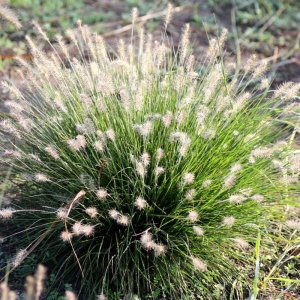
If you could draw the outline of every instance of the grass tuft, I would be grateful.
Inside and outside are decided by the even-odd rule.
[[[118,54],[109,55],[102,38],[92,33],[79,22],[77,29],[68,31],[69,37],[77,47],[78,58],[72,58],[61,38],[53,48],[55,55],[48,56],[28,37],[28,42],[34,57],[33,65],[20,61],[27,69],[23,87],[19,89],[11,83],[2,83],[11,93],[13,100],[5,102],[10,109],[10,116],[1,120],[1,131],[12,136],[3,149],[6,165],[11,168],[11,176],[21,192],[22,200],[0,210],[1,221],[10,222],[14,232],[5,238],[20,248],[10,263],[13,270],[22,264],[33,252],[56,276],[56,284],[73,281],[77,293],[84,299],[113,294],[117,297],[137,295],[141,298],[192,299],[215,299],[216,289],[235,285],[250,294],[253,286],[253,298],[258,294],[258,268],[253,282],[251,270],[255,262],[250,254],[256,246],[257,265],[259,261],[260,230],[279,215],[284,205],[292,203],[298,187],[299,164],[292,143],[281,141],[282,135],[292,129],[292,125],[278,126],[283,121],[284,111],[282,104],[293,100],[299,91],[300,85],[289,83],[282,86],[271,96],[265,83],[260,91],[253,86],[266,81],[263,74],[266,67],[252,61],[244,74],[237,74],[233,68],[224,66],[222,58],[222,47],[228,33],[224,30],[219,39],[213,39],[204,62],[209,66],[198,71],[189,42],[189,25],[184,28],[179,50],[174,54],[165,37],[163,42],[154,41],[151,35],[146,36],[139,30],[137,42],[134,30],[130,46],[120,42]],[[50,43],[45,33],[36,25],[42,37]],[[232,296],[224,291],[224,300]]]

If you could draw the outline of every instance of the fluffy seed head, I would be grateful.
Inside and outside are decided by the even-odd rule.
[[[143,248],[147,250],[151,250],[155,249],[156,244],[153,239],[153,235],[149,232],[147,231],[143,233],[140,238],[141,243]]]
[[[47,146],[45,149],[46,152],[55,159],[59,159],[59,155],[57,151],[52,147],[54,146]]]
[[[288,220],[286,223],[286,225],[290,228],[294,230],[296,230],[300,231],[300,220],[294,219],[296,220]]]
[[[14,209],[10,208],[3,208],[5,209],[1,209],[0,212],[0,218],[5,219],[3,220],[7,220],[11,219],[15,211]]]
[[[235,222],[235,218],[232,216],[227,216],[229,217],[225,217],[223,220],[223,225],[227,227],[231,227],[233,226]]]
[[[145,243],[153,240],[153,235],[148,231],[147,231],[143,233],[140,238],[141,242],[141,243]]]
[[[36,173],[34,177],[37,182],[47,182],[51,180],[46,176],[47,175],[40,173]]]
[[[15,268],[19,266],[27,256],[28,254],[27,250],[23,249],[21,250],[19,250],[16,255],[12,263],[13,267],[15,267]]]
[[[257,202],[262,202],[264,200],[264,196],[259,194],[256,194],[252,196],[251,199]]]
[[[192,257],[191,260],[192,258],[192,262],[195,268],[200,271],[203,272],[207,270],[207,266],[206,266],[205,262],[204,262],[200,259],[196,257]]]
[[[168,5],[165,17],[165,27],[166,29],[168,25],[171,21],[173,13],[173,9],[174,11],[172,4],[170,3],[168,3]]]
[[[115,220],[117,220],[121,214],[120,215],[120,211],[119,213],[116,209],[112,209],[108,211],[108,213],[111,218]]]
[[[115,140],[115,131],[112,129],[108,129],[105,133],[108,139],[109,139],[114,142]]]
[[[65,296],[66,300],[77,300],[77,298],[74,292],[70,291],[66,291],[65,294]]]
[[[165,127],[169,127],[171,124],[173,117],[173,116],[172,112],[168,111],[163,117],[162,115],[162,121]]]
[[[87,236],[88,237],[93,235],[94,233],[94,226],[86,224],[87,225],[82,225],[81,231],[83,235]]]
[[[105,147],[105,145],[103,141],[99,140],[100,141],[97,141],[94,143],[94,147],[96,150],[100,152],[104,151]]]
[[[238,247],[239,248],[244,251],[245,249],[246,251],[249,247],[249,243],[243,239],[241,238],[235,238],[234,240],[236,244]]]
[[[160,243],[159,244],[155,244],[154,249],[154,253],[156,257],[161,256],[165,254],[167,250],[167,247],[164,245]]]
[[[97,300],[107,300],[107,298],[102,292],[101,294],[97,296]]]
[[[150,157],[149,153],[143,153],[141,156],[141,161],[144,167],[150,166],[149,165],[151,161],[151,155]]]
[[[108,193],[106,189],[102,188],[100,188],[97,190],[97,194],[96,192],[98,199],[99,199],[103,201],[104,200],[108,197]]]
[[[141,162],[137,162],[136,165],[136,171],[138,175],[142,178],[144,178],[146,174],[147,170],[143,163]]]
[[[86,224],[82,224],[81,222],[75,222],[72,227],[72,231],[75,236],[84,235],[88,237],[92,235],[93,235],[94,231],[94,226]]]
[[[67,141],[68,144],[70,148],[74,151],[78,151],[86,147],[86,141],[84,136],[82,135],[77,135],[75,139],[71,139]]]
[[[148,121],[144,123],[139,125],[134,125],[134,127],[140,135],[144,137],[144,138],[148,137],[152,130],[152,128],[153,126],[151,121]]]
[[[61,240],[64,242],[69,242],[72,238],[73,234],[68,231],[62,231],[60,235]]]
[[[126,215],[120,215],[117,219],[117,223],[123,226],[128,226],[130,223],[130,218]]]
[[[230,174],[230,175],[226,177],[224,181],[223,188],[228,189],[232,188],[236,182],[236,175],[232,174]]]
[[[206,179],[208,180],[204,180],[202,184],[202,187],[205,188],[209,187],[212,183],[213,181],[210,179]]]
[[[235,173],[239,172],[242,168],[242,165],[238,163],[237,163],[233,165],[232,164],[230,171],[231,173]]]
[[[158,162],[164,157],[164,150],[162,148],[158,148],[156,153],[156,157]]]
[[[18,17],[15,13],[15,12],[5,5],[1,4],[0,7],[0,16],[6,20],[11,23],[18,29],[19,29],[23,26],[22,25],[20,22]]]
[[[189,185],[193,183],[195,179],[195,175],[192,173],[185,173],[183,177],[183,181],[184,185]]]
[[[248,187],[250,188],[246,188],[239,190],[239,193],[243,194],[245,197],[250,197],[253,191],[252,188]]]
[[[195,197],[196,191],[195,189],[191,189],[189,190],[185,193],[185,197],[187,200],[191,200]]]
[[[134,203],[138,210],[141,210],[145,209],[148,205],[147,201],[143,198],[139,196],[139,197],[136,198],[135,203]]]
[[[204,231],[203,228],[202,228],[199,226],[193,226],[193,229],[196,235],[199,236],[203,236],[204,235]]]
[[[68,210],[65,208],[59,208],[56,213],[56,217],[60,220],[66,220],[68,216]]]
[[[258,158],[266,158],[271,156],[272,154],[272,150],[264,147],[259,147],[261,148],[254,149],[252,152],[252,156]]]
[[[191,222],[195,222],[198,221],[199,217],[199,216],[198,212],[197,212],[193,210],[189,212],[188,216],[188,220],[193,221]]]
[[[158,165],[155,169],[155,171],[154,171],[156,176],[159,176],[165,172],[165,169],[163,167],[159,166]]]
[[[82,232],[82,224],[79,222],[77,222],[73,224],[72,229],[73,233],[75,236],[79,236]]]
[[[97,217],[98,213],[97,209],[94,207],[89,207],[85,209],[86,214],[87,214],[92,218],[93,218]]]
[[[231,195],[228,200],[230,203],[235,204],[239,204],[246,200],[247,198],[242,194],[234,194],[236,195]]]

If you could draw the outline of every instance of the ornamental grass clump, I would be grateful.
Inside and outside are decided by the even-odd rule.
[[[32,253],[55,274],[59,283],[72,282],[76,291],[84,299],[93,299],[97,295],[102,299],[132,295],[149,299],[214,299],[216,289],[225,289],[221,294],[226,299],[226,290],[236,279],[242,283],[246,292],[251,285],[254,263],[251,258],[258,232],[277,216],[285,203],[291,203],[298,183],[299,167],[293,148],[292,138],[285,142],[279,141],[283,131],[289,133],[290,127],[277,125],[277,119],[282,123],[282,103],[291,100],[299,90],[299,85],[291,84],[289,88],[281,87],[274,98],[270,97],[265,83],[263,90],[252,89],[255,82],[266,82],[261,65],[256,62],[248,68],[245,75],[223,65],[222,48],[226,38],[226,29],[222,32],[220,38],[211,40],[205,63],[208,67],[197,69],[189,42],[189,25],[185,27],[178,51],[174,54],[171,48],[139,30],[138,40],[133,39],[130,45],[120,42],[118,52],[110,55],[107,51],[103,39],[79,23],[78,29],[67,31],[68,37],[77,48],[78,58],[72,58],[61,38],[53,46],[53,54],[47,55],[28,38],[33,56],[33,64],[21,61],[27,69],[21,90],[11,83],[4,83],[14,99],[5,102],[10,109],[9,117],[1,121],[1,131],[11,136],[3,150],[6,165],[11,167],[11,175],[21,194],[21,200],[0,210],[0,219],[15,231],[6,238],[16,243],[18,251],[10,263],[14,270]],[[46,35],[41,31],[43,37],[50,43]]]

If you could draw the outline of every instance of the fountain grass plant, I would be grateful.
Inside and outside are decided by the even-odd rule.
[[[72,58],[60,37],[55,45],[51,44],[44,32],[36,25],[42,36],[53,48],[53,55],[47,55],[28,38],[34,59],[32,64],[20,61],[27,68],[21,90],[12,83],[3,83],[14,99],[6,102],[11,111],[9,117],[1,120],[1,130],[12,136],[3,152],[6,165],[12,168],[12,180],[19,188],[22,200],[0,210],[1,220],[7,222],[13,232],[5,238],[20,249],[10,263],[13,271],[33,253],[56,275],[57,283],[73,282],[76,291],[82,299],[119,299],[124,296],[137,295],[142,299],[216,299],[216,293],[227,299],[226,289],[236,280],[242,283],[246,292],[251,288],[255,260],[252,255],[259,232],[272,220],[281,218],[281,208],[292,201],[298,186],[299,163],[291,142],[281,142],[282,132],[292,127],[276,126],[282,112],[281,104],[294,98],[299,90],[299,84],[285,83],[270,97],[269,82],[263,75],[266,66],[251,57],[243,73],[237,72],[233,65],[225,67],[221,52],[227,33],[224,29],[219,38],[211,40],[205,63],[207,67],[197,68],[189,42],[189,25],[184,28],[179,49],[176,53],[166,43],[168,39],[164,34],[164,42],[155,41],[140,28],[137,39],[132,35],[132,42],[128,45],[121,41],[117,53],[109,56],[102,38],[80,24],[77,29],[67,31],[67,35],[77,48],[78,58]],[[260,89],[253,88],[255,82],[260,82]],[[137,17],[133,11],[133,26]],[[166,27],[171,17],[166,16]]]

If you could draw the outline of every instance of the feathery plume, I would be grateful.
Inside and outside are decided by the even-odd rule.
[[[192,262],[195,268],[200,271],[203,272],[207,270],[207,266],[206,266],[205,262],[204,262],[200,259],[196,257],[192,257],[191,260],[192,258]]]
[[[229,189],[233,187],[236,182],[236,175],[232,174],[231,174],[227,176],[224,181],[223,186],[224,189]]]
[[[105,145],[103,141],[101,140],[99,140],[94,143],[94,147],[97,151],[101,152],[104,151],[105,147]]]
[[[242,194],[234,194],[236,195],[231,195],[228,200],[230,203],[235,204],[239,204],[246,200],[247,198]]]
[[[228,227],[232,227],[235,223],[235,218],[233,216],[229,216],[224,218],[222,223],[223,223],[224,226]]]
[[[173,117],[173,116],[172,112],[168,111],[163,117],[162,115],[162,121],[165,127],[169,127],[171,124]]]
[[[138,210],[142,210],[146,208],[148,205],[147,201],[142,197],[140,196],[136,198],[135,203],[134,203]]]
[[[94,226],[87,224],[83,224],[80,222],[75,222],[72,227],[72,231],[75,236],[84,235],[88,237],[92,236],[94,233]]]
[[[115,131],[112,129],[108,129],[105,133],[108,139],[109,139],[114,142],[115,140]]]
[[[45,146],[45,151],[51,156],[55,159],[59,159],[60,157],[58,153],[53,147],[54,146],[50,146],[50,145],[46,147]]]
[[[123,226],[128,226],[130,223],[130,218],[128,216],[120,214],[116,221],[117,221],[117,223]]]
[[[190,211],[188,214],[188,218],[187,216],[188,220],[189,220],[193,222],[195,222],[199,220],[199,216],[198,212],[197,212],[194,210]]]
[[[98,198],[103,201],[104,200],[109,196],[109,195],[106,189],[102,188],[99,188],[96,193]]]
[[[255,67],[257,63],[257,55],[255,54],[251,55],[247,60],[245,66],[245,72],[246,74],[252,71]]]
[[[46,175],[41,173],[38,173],[34,175],[34,177],[35,181],[40,182],[49,182],[50,180]]]
[[[259,194],[256,194],[252,196],[251,199],[259,203],[263,201],[264,200],[264,196]]]
[[[164,150],[162,148],[158,148],[156,153],[156,157],[158,162],[164,157]]]
[[[158,166],[157,166],[154,171],[156,177],[157,176],[158,177],[159,176],[165,172],[165,171],[164,167]]]
[[[13,10],[12,10],[6,6],[2,4],[0,4],[0,16],[4,19],[11,23],[18,29],[20,29],[22,26],[18,18],[18,17]]]
[[[244,251],[248,249],[249,248],[249,244],[248,242],[241,238],[235,238],[234,241],[238,248],[239,248]]]
[[[213,181],[211,179],[207,179],[203,181],[202,186],[204,188],[205,188],[209,187],[212,183]]]
[[[46,277],[46,269],[43,265],[39,264],[37,268],[37,270],[35,276],[35,299],[38,300],[42,294],[44,287],[44,281]]]
[[[5,219],[3,220],[8,220],[12,218],[14,213],[17,212],[14,209],[10,208],[3,208],[5,209],[1,209],[0,212],[0,218]]]
[[[180,50],[181,56],[180,58],[182,62],[184,61],[187,55],[188,51],[189,42],[190,30],[190,25],[188,24],[186,24],[181,38],[180,45]]]
[[[59,208],[56,213],[56,217],[60,220],[64,220],[63,221],[67,219],[68,217],[68,211],[67,209],[62,207],[63,208]]]
[[[294,98],[298,95],[300,88],[300,84],[295,84],[292,82],[285,82],[287,83],[283,83],[274,93],[274,97],[277,98],[281,98],[284,100],[289,100]]]
[[[185,193],[185,197],[187,200],[191,200],[194,199],[196,192],[196,190],[195,189],[191,189],[189,190]]]
[[[182,112],[179,112],[176,118],[177,122],[178,125],[184,124],[183,123],[186,117],[186,115],[184,111],[180,111]]]
[[[143,233],[140,238],[141,244],[143,248],[147,250],[151,250],[155,248],[155,243],[153,239],[153,235],[149,232],[147,231]]]
[[[89,207],[85,209],[86,214],[87,214],[92,218],[96,218],[98,214],[98,212],[96,208],[94,207]]]
[[[147,171],[146,168],[142,162],[136,162],[136,171],[139,176],[140,176],[143,180],[145,176]]]
[[[101,294],[97,296],[97,300],[107,300],[107,298],[102,292]]]
[[[263,60],[254,70],[252,76],[253,79],[259,78],[260,77],[266,72],[268,65],[267,61]]]
[[[240,171],[241,169],[242,171],[242,165],[239,163],[235,163],[237,164],[232,165],[230,171],[232,173],[236,173]]]
[[[131,14],[132,20],[132,24],[134,25],[138,17],[138,13],[139,13],[137,8],[135,6],[132,10]]]
[[[265,90],[269,88],[270,84],[269,79],[267,78],[262,78],[260,82],[259,89],[261,90]]]
[[[183,184],[186,185],[191,185],[193,183],[195,179],[195,175],[192,173],[185,173],[183,177]]]
[[[70,242],[71,238],[72,240],[73,234],[68,231],[62,231],[60,235],[60,239],[64,242]]]
[[[77,298],[74,292],[70,291],[66,291],[65,294],[65,296],[66,300],[77,300]]]
[[[170,3],[168,3],[168,6],[166,11],[165,20],[165,30],[171,21],[173,14],[174,8],[173,10],[173,5]]]
[[[203,236],[204,235],[204,231],[203,228],[202,228],[199,226],[193,226],[193,230],[197,236]]]
[[[154,253],[156,257],[165,255],[166,251],[167,251],[167,247],[164,245],[160,243],[156,244],[154,246]]]
[[[152,130],[152,126],[153,126],[151,121],[148,121],[142,124],[136,124],[134,125],[134,129],[137,130],[137,131],[141,136],[145,138],[148,137]]]
[[[150,157],[149,153],[145,152],[147,153],[144,153],[142,154],[140,159],[142,164],[143,164],[144,167],[150,166],[149,165],[151,161],[151,155]]]
[[[272,149],[267,148],[263,147],[259,147],[261,148],[257,148],[253,150],[251,154],[253,157],[260,158],[267,158],[271,156],[272,154]]]
[[[297,219],[293,220],[288,220],[286,223],[286,225],[290,228],[294,230],[296,230],[300,231],[300,220],[296,220]]]
[[[121,214],[115,209],[110,209],[108,212],[109,215],[112,219],[117,220]]]
[[[21,250],[19,250],[16,255],[12,263],[13,267],[15,268],[19,266],[20,266],[20,265],[24,260],[27,256],[28,254],[27,250],[23,249]]]
[[[68,144],[70,148],[74,151],[79,151],[81,149],[86,147],[86,141],[84,136],[82,135],[77,135],[75,139],[71,139],[67,141]]]

